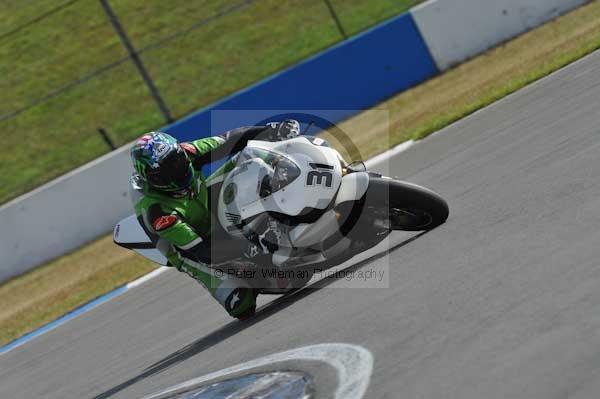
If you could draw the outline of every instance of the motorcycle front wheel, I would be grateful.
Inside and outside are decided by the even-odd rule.
[[[441,196],[429,189],[410,183],[383,177],[370,177],[368,190],[366,194],[365,208],[378,213],[381,221],[385,222],[390,230],[417,231],[430,230],[442,224],[447,220],[449,213],[449,208],[447,203]]]

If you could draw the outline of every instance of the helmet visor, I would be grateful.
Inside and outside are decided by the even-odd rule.
[[[185,152],[180,148],[166,156],[160,163],[158,168],[151,170],[147,173],[147,179],[151,186],[164,191],[177,191],[187,189],[192,183],[194,174],[192,166]]]

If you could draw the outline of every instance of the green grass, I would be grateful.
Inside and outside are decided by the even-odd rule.
[[[361,154],[349,154],[355,158],[367,158],[407,139],[418,139],[466,115],[587,54],[600,47],[600,1],[595,1],[459,66],[421,85],[402,93],[379,105],[374,109],[389,112],[391,127],[375,119],[373,113],[365,112],[341,124],[348,137],[360,150]],[[0,345],[5,343],[54,319],[84,303],[153,269],[154,265],[135,254],[114,245],[110,237],[106,237],[24,275],[0,285]],[[343,143],[337,143],[338,149],[343,150]],[[336,138],[327,135],[335,145]]]
[[[32,271],[0,285],[0,345],[10,341],[37,327],[49,322],[83,304],[154,269],[156,265],[129,251],[116,246],[112,242],[112,237],[104,237],[72,253],[62,257]]]
[[[180,117],[268,76],[340,41],[341,37],[323,0],[258,0],[224,17],[210,22],[160,47],[142,52],[141,57],[175,117]],[[131,62],[127,62],[11,119],[0,121],[6,150],[0,154],[0,204],[105,153],[109,150],[95,130],[99,127],[105,127],[117,145],[122,145],[144,132],[165,125],[164,120]],[[61,11],[0,41],[0,115],[8,114],[61,87],[127,55],[98,1],[80,0]],[[112,0],[111,4],[137,49],[142,49],[172,33],[229,8],[241,0],[163,1]],[[353,34],[406,10],[420,0],[332,0],[347,33]],[[31,1],[5,0],[0,10],[0,35],[61,4],[48,0]]]

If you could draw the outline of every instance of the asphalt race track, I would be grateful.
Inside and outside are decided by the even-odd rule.
[[[382,253],[349,268],[390,272],[390,288],[334,289],[348,284],[344,279],[327,278],[294,295],[264,306],[258,316],[246,323],[232,321],[195,282],[173,270],[0,357],[0,398],[136,398],[208,373],[280,351],[329,342],[356,344],[368,349],[374,357],[374,369],[365,398],[596,398],[600,397],[600,98],[600,51],[596,53],[426,139],[390,161],[391,174],[436,190],[449,200],[451,212],[447,223],[429,233],[416,236],[398,233],[391,238],[389,254]]]

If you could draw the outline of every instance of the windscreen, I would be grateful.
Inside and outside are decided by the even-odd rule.
[[[260,183],[260,189],[259,194],[261,198],[266,197],[285,187],[295,180],[301,173],[300,168],[290,159],[280,154],[263,149],[252,147],[247,147],[238,155],[237,166],[248,160],[258,158],[270,166],[270,173],[263,177]]]

